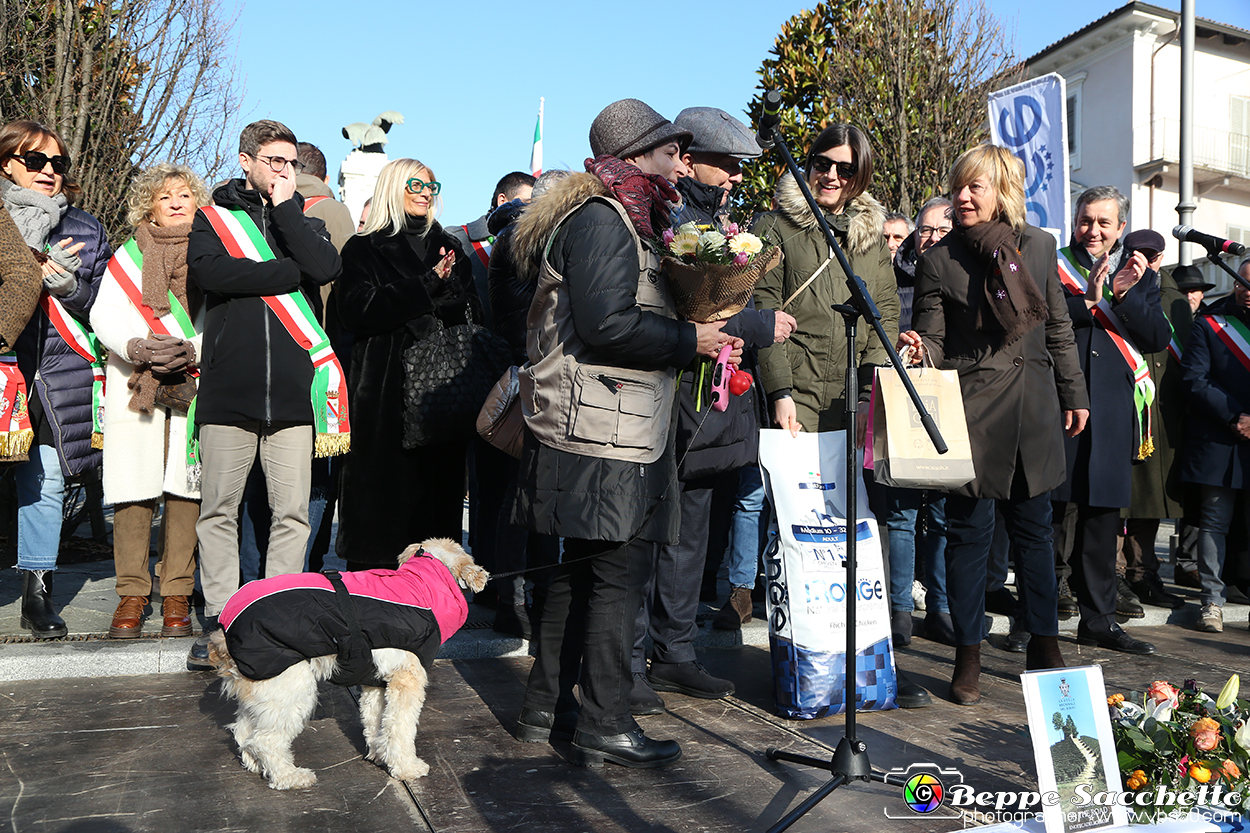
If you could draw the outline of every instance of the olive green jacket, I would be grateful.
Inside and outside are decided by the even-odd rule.
[[[850,294],[844,273],[836,258],[786,306],[782,306],[829,257],[830,250],[818,223],[794,179],[788,173],[779,181],[776,192],[777,210],[762,215],[755,223],[752,232],[783,250],[783,261],[762,277],[754,292],[757,308],[783,310],[796,317],[797,329],[786,342],[763,349],[760,354],[760,381],[771,402],[781,391],[789,391],[795,402],[798,420],[806,431],[831,431],[843,428],[845,413],[846,336],[842,317],[830,307],[847,302]],[[824,214],[852,267],[866,285],[880,313],[887,338],[897,340],[899,303],[890,254],[883,235],[884,209],[867,193],[850,200],[842,214]],[[887,360],[885,349],[866,321],[859,320],[856,339],[859,367],[858,399],[866,401],[870,395],[873,369]]]

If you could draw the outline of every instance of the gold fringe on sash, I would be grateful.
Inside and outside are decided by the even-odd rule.
[[[0,433],[0,458],[9,458],[27,455],[33,442],[34,429],[22,429],[22,430]]]
[[[350,433],[320,433],[315,437],[314,456],[318,458],[342,455],[347,453],[350,449]]]
[[[93,432],[91,440],[91,447],[94,449],[102,450],[104,446],[104,438],[102,433],[98,432]]]
[[[1147,459],[1155,450],[1152,436],[1148,433],[1139,447],[1138,453],[1135,459],[1139,461]]]

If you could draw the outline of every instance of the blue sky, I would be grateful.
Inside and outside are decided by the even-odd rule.
[[[277,118],[325,152],[332,183],[351,145],[340,133],[343,124],[371,120],[384,110],[398,110],[406,119],[389,132],[388,157],[412,156],[428,164],[443,184],[445,225],[473,220],[486,210],[494,183],[509,170],[527,170],[540,96],[545,98],[544,167],[582,169],[590,123],[604,105],[621,98],[640,98],[671,119],[686,106],[717,106],[741,118],[757,87],[757,71],[786,19],[814,4],[784,0],[724,0],[718,3],[659,5],[568,1],[519,3],[484,0],[455,3],[418,3],[377,0],[352,4],[308,0],[281,10],[271,4],[255,2],[241,6],[235,30],[238,40],[236,63],[246,88],[239,126],[257,118]],[[1019,56],[1026,57],[1124,4],[1118,0],[1056,0],[1022,5],[1008,0],[988,0]],[[1196,0],[1198,16],[1250,29],[1247,0]]]

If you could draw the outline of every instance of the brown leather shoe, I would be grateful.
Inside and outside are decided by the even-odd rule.
[[[139,596],[123,596],[115,612],[107,636],[118,639],[135,638],[141,635],[143,614],[148,601],[147,597]]]
[[[956,646],[955,667],[950,689],[951,700],[959,705],[969,706],[980,702],[979,678],[981,669],[980,658],[980,643],[968,646]]]
[[[190,616],[190,604],[187,596],[167,596],[163,598],[162,606],[163,624],[161,632],[161,637],[183,637],[192,635],[192,624]]]

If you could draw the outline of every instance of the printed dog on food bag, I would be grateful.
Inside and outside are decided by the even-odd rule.
[[[427,681],[427,671],[440,645],[465,623],[468,608],[462,590],[482,591],[490,575],[451,539],[431,539],[409,547],[399,556],[398,570],[290,574],[248,583],[229,599],[219,619],[223,628],[213,633],[209,656],[224,682],[224,694],[239,701],[235,724],[231,725],[244,768],[264,775],[273,789],[305,789],[317,781],[313,770],[294,766],[291,744],[307,725],[317,703],[317,683],[325,679],[340,685],[362,685],[360,705],[367,759],[385,765],[393,777],[406,781],[427,775],[429,766],[415,754],[415,739]]]

